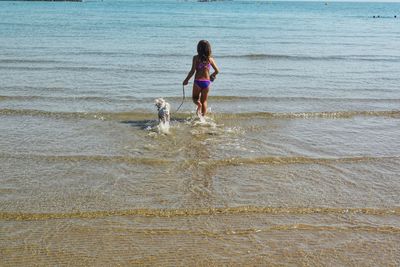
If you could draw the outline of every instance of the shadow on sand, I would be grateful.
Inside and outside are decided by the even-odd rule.
[[[128,124],[133,127],[143,129],[143,130],[148,128],[149,126],[151,127],[157,124],[157,120],[124,120],[126,121],[121,121],[121,123]]]
[[[121,123],[127,124],[131,126],[132,127],[139,128],[143,130],[150,128],[148,127],[153,127],[159,124],[158,120],[154,120],[154,119],[152,120],[129,120],[121,121]],[[171,122],[173,124],[178,123],[182,123],[188,120],[182,118],[178,118],[176,119],[171,119],[170,123]]]

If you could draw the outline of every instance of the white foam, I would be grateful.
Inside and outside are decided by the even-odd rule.
[[[166,122],[159,122],[159,124],[151,126],[148,126],[144,129],[147,131],[149,131],[149,136],[151,136],[155,137],[160,134],[169,135],[170,133],[170,129],[171,127],[169,122],[168,121]]]
[[[160,122],[157,126],[158,133],[163,134],[170,134],[170,125],[169,121],[165,121],[167,122]]]

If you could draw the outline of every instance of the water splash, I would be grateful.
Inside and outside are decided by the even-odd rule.
[[[367,117],[381,117],[400,118],[400,110],[380,110],[336,111],[297,112],[251,112],[229,113],[213,113],[213,117],[224,119],[277,119],[300,119],[321,118],[326,119],[351,118],[360,116]],[[18,109],[0,108],[0,115],[5,116],[28,116],[64,119],[99,119],[107,121],[118,121],[141,120],[150,120],[154,119],[154,113],[142,111],[110,112],[70,112],[50,111],[30,109]],[[187,113],[178,113],[173,115],[176,118],[184,119],[187,115]],[[187,120],[197,120],[192,116]],[[208,121],[207,116],[206,116],[204,121]],[[195,115],[199,121],[197,115]]]
[[[167,135],[171,134],[170,129],[171,128],[170,123],[169,121],[165,122],[160,121],[157,125],[150,125],[145,128],[146,131],[149,131],[149,136],[154,136],[154,137],[161,134],[163,135]]]
[[[168,134],[166,135],[170,134],[170,122],[168,121],[164,122],[160,122],[157,126],[157,129],[159,134]]]
[[[217,125],[217,124],[212,117],[204,116],[200,114],[192,113],[191,116],[186,119],[186,124],[193,127],[201,127],[216,128],[223,125]]]

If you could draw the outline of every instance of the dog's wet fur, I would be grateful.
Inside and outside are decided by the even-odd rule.
[[[170,104],[166,102],[163,98],[156,98],[154,102],[155,106],[157,107],[158,113],[159,122],[162,123],[169,123],[170,119]]]

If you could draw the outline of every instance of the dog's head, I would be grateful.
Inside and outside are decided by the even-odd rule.
[[[159,98],[155,99],[154,103],[158,110],[159,110],[164,107],[165,107],[166,103],[166,101],[162,98]]]

